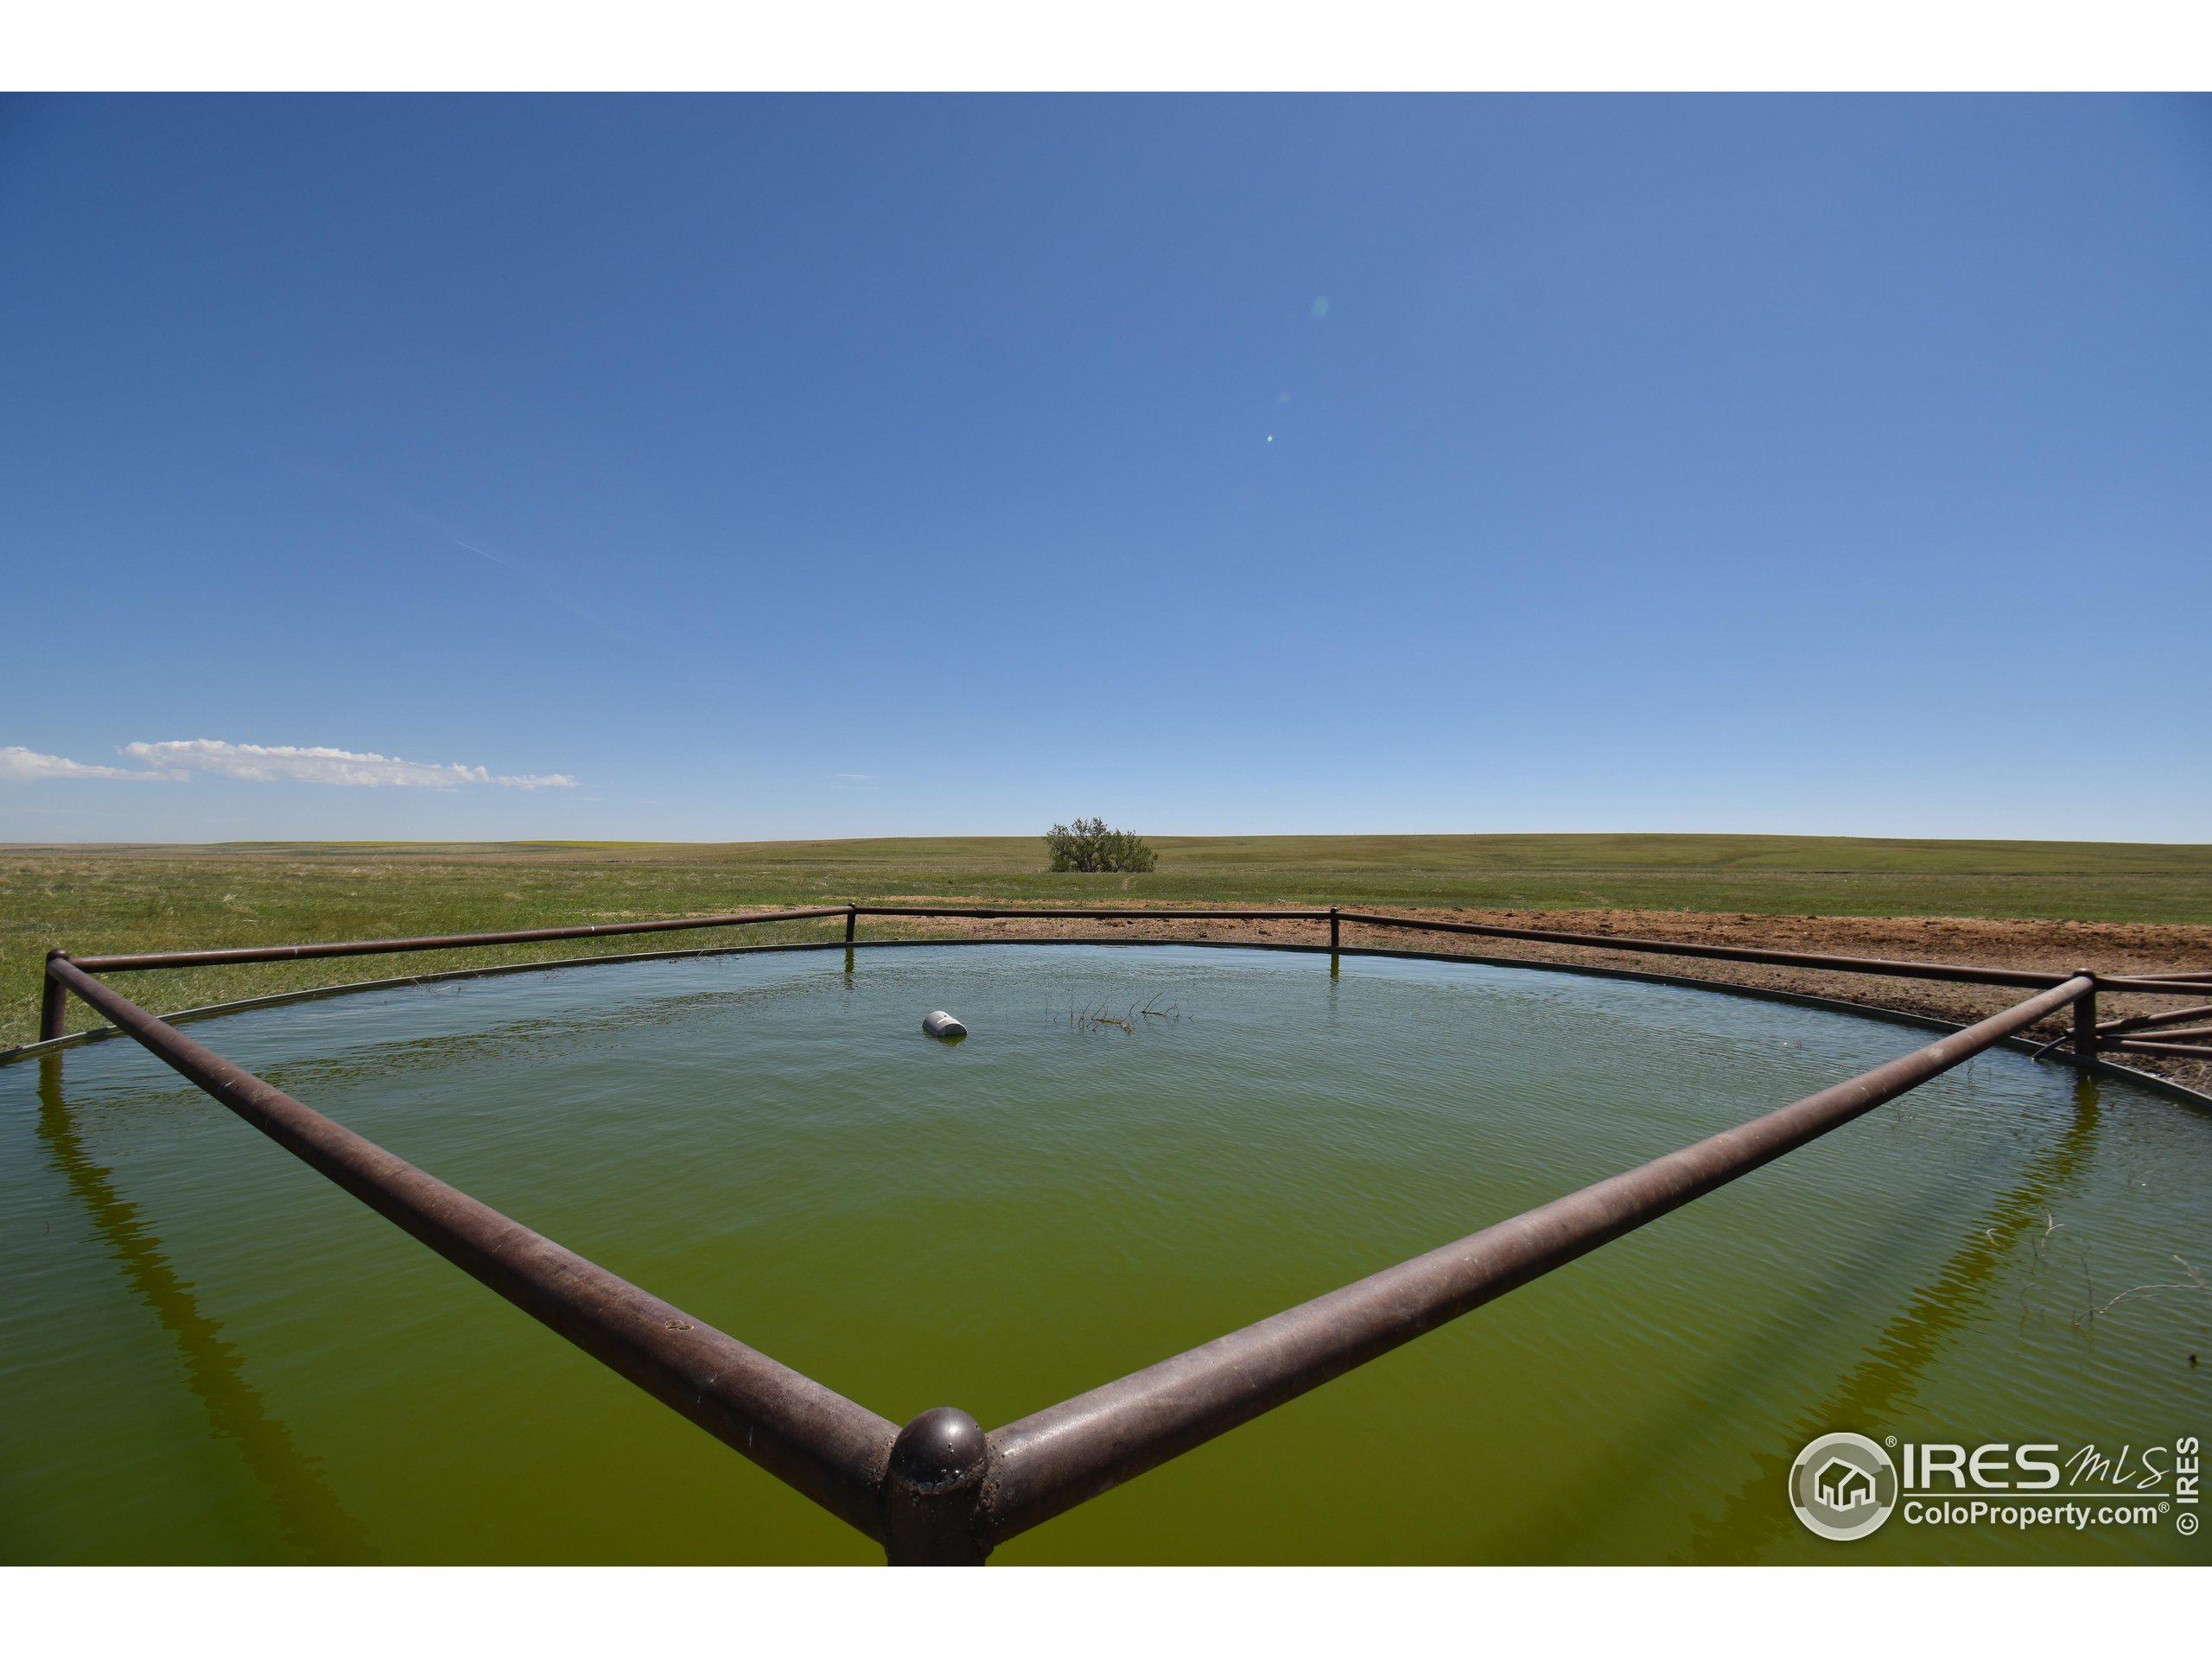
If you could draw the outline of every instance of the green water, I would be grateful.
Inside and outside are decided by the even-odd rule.
[[[1864,1069],[1926,1039],[1900,1026],[1685,989],[1480,967],[1249,952],[990,946],[795,954],[584,969],[399,990],[226,1017],[194,1034],[372,1140],[896,1421],[941,1403],[1004,1422]],[[1783,1480],[1797,1448],[1831,1427],[1905,1440],[2153,1446],[2212,1430],[2212,1297],[2192,1287],[2107,1301],[2212,1265],[2212,1119],[2167,1097],[1996,1052],[1707,1199],[1001,1548],[998,1562],[2203,1560],[2206,1543],[2165,1525],[2069,1534],[1889,1526],[1858,1544],[1814,1539],[1791,1516]],[[372,1216],[137,1049],[114,1041],[0,1071],[0,1559],[18,1561],[868,1561],[875,1548]],[[1182,1016],[1092,1029],[1068,1012],[1150,1001]],[[930,1008],[950,1008],[975,1034],[949,1048],[918,1032]]]

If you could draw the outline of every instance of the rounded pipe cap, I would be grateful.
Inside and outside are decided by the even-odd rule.
[[[987,1436],[978,1422],[966,1412],[950,1407],[928,1409],[912,1419],[898,1434],[889,1454],[888,1467],[891,1476],[907,1490],[925,1495],[954,1491],[980,1475],[988,1454]]]

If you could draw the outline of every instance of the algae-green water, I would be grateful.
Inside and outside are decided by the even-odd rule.
[[[1895,1023],[1671,987],[1457,963],[1210,950],[990,945],[760,955],[583,969],[384,991],[210,1020],[194,1034],[369,1138],[895,1421],[943,1403],[1001,1424],[1838,1080],[1929,1039]],[[2206,1552],[2172,1522],[2073,1529],[1889,1525],[1855,1544],[1816,1539],[1791,1514],[1785,1481],[1798,1448],[1831,1428],[1903,1440],[2165,1448],[2212,1428],[2212,1300],[2191,1276],[2212,1264],[2212,1119],[2172,1098],[2006,1052],[1990,1053],[1773,1166],[1000,1548],[996,1562],[2195,1561]],[[12,1561],[863,1562],[877,1548],[416,1244],[125,1041],[0,1067],[0,1557]],[[950,1047],[918,1028],[939,1007],[972,1029]]]

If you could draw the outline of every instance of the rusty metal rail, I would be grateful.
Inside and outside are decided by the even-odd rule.
[[[2212,1044],[2190,1044],[2164,1040],[2137,1040],[2125,1038],[2107,1044],[2100,1044],[2100,1050],[2149,1056],[2212,1061]]]
[[[2075,977],[1960,1033],[1833,1087],[1006,1427],[989,1437],[993,1462],[976,1522],[985,1547],[1016,1535],[1746,1174],[1958,1065],[2088,993],[2089,981]]]
[[[2063,982],[2069,976],[2044,972],[1697,944],[1605,934],[1586,934],[1343,911],[1340,918],[1348,923],[1484,937],[1509,938],[1643,953],[1656,953],[1881,976],[2040,988]]]
[[[1555,932],[1342,911],[847,906],[771,912],[351,944],[47,959],[41,1031],[58,1037],[65,999],[73,994],[261,1132],[474,1277],[870,1538],[896,1563],[981,1563],[996,1545],[1761,1167],[2070,1006],[2075,1054],[2086,1064],[2101,1050],[2202,1057],[2160,1027],[2207,1010],[2097,1023],[2100,988],[2203,996],[2204,982],[2054,975]],[[688,1315],[400,1160],[182,1034],[95,976],[95,973],[474,946],[843,917],[849,944],[860,916],[1326,921],[1332,951],[1346,923],[2030,988],[2037,993],[1997,1014],[1847,1081],[988,1433],[968,1414],[947,1407],[924,1412],[903,1428]]]
[[[1278,919],[1325,921],[1334,913],[1331,910],[1286,908],[1153,907],[1101,907],[941,906],[898,906],[857,904],[849,907],[861,916],[941,918],[944,917],[995,918],[1037,918],[1138,920],[1149,918],[1260,920]]]
[[[885,1535],[877,1492],[897,1426],[656,1298],[370,1142],[147,1013],[73,963],[56,959],[48,972],[165,1063],[302,1161],[508,1300],[849,1523],[880,1541]]]
[[[1326,922],[1332,948],[1339,944],[1341,925],[1503,938],[1583,948],[1802,968],[1866,976],[1911,978],[2041,989],[2060,983],[2070,975],[1968,964],[1865,957],[1408,917],[1340,908],[1065,906],[954,905],[895,906],[849,903],[842,905],[468,934],[72,957],[86,972],[109,973],[469,949],[570,939],[715,929],[843,918],[847,943],[854,942],[858,918],[903,918],[1276,921]],[[2097,976],[2103,988],[2152,995],[2205,995],[2212,974],[2181,973],[2154,976]],[[41,1022],[41,1040],[58,1036],[60,1000],[48,990]]]
[[[609,937],[735,926],[845,916],[854,907],[842,905],[766,912],[736,912],[715,916],[567,926],[486,933],[92,957],[77,959],[77,965],[88,972],[105,973],[481,947],[597,937]]]
[[[2101,1035],[2115,1034],[2143,1029],[2185,1024],[2191,1020],[2212,1015],[2212,1004],[2199,1004],[2154,1014],[2116,1018],[2098,1022],[2097,1030]]]

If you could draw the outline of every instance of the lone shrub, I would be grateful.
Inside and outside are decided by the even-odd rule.
[[[1045,836],[1053,872],[1107,873],[1146,873],[1156,869],[1157,854],[1133,833],[1109,829],[1102,818],[1077,818],[1072,826],[1056,824]]]

